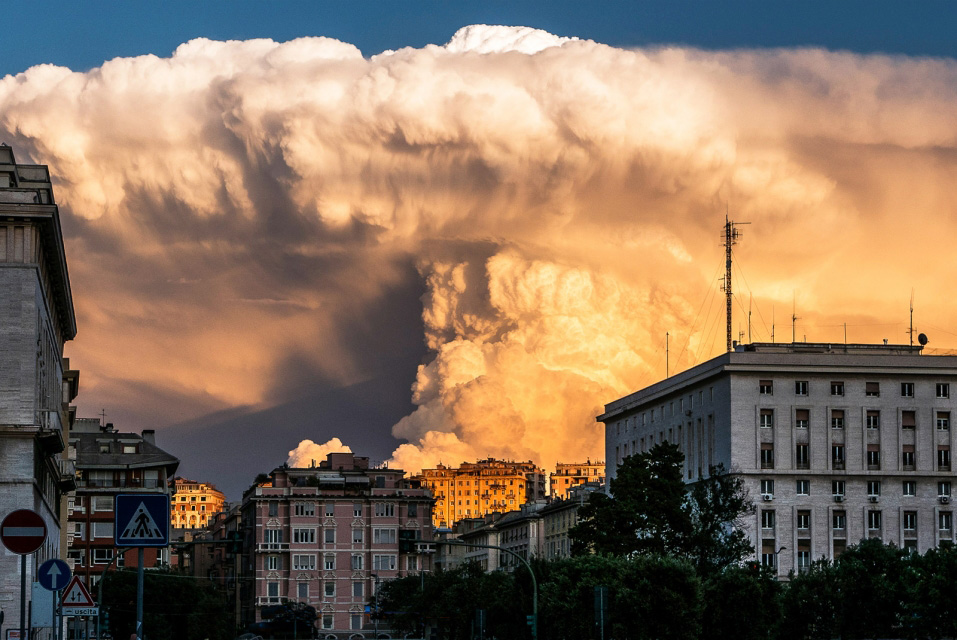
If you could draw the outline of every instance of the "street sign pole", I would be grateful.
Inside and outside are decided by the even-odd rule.
[[[137,593],[136,614],[137,618],[136,629],[136,636],[137,640],[142,640],[143,615],[144,571],[144,547],[139,547],[137,551],[138,562],[137,575]]]
[[[20,612],[20,638],[26,638],[26,629],[25,625],[26,615],[26,582],[27,560],[26,554],[21,554],[21,569]]]

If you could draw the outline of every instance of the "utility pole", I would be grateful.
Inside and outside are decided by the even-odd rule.
[[[727,353],[732,351],[732,246],[737,243],[740,234],[736,227],[738,225],[751,224],[747,222],[741,223],[737,223],[730,221],[726,211],[726,218],[723,245],[725,248],[726,268],[723,287],[726,297],[726,333],[727,337],[726,346]]]

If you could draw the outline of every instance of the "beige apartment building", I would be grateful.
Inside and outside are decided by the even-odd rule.
[[[423,469],[421,473],[413,478],[429,489],[434,496],[433,525],[437,527],[451,527],[461,519],[482,517],[488,513],[513,511],[519,509],[524,503],[545,499],[545,471],[531,461],[517,462],[489,458],[472,463],[464,462],[457,468],[439,464],[435,469]]]
[[[957,413],[957,356],[922,355],[922,347],[902,345],[838,344],[760,344],[738,345],[735,350],[608,404],[598,420],[605,424],[609,482],[624,458],[665,441],[677,443],[685,455],[684,474],[689,483],[708,472],[709,466],[720,463],[743,479],[757,508],[742,524],[754,544],[758,558],[781,574],[806,569],[815,558],[835,558],[848,546],[870,537],[922,552],[954,538],[952,491],[955,478],[951,454],[955,446],[952,419]]]
[[[177,476],[174,480],[174,495],[171,499],[171,527],[183,529],[205,528],[213,515],[222,511],[226,501],[223,493],[210,484],[182,478]]]
[[[549,475],[550,493],[552,499],[563,499],[568,497],[571,489],[589,482],[605,483],[605,465],[604,461],[593,462],[589,460],[583,463],[567,463],[557,462],[555,471]]]

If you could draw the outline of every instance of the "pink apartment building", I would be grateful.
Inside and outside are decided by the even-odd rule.
[[[242,514],[244,537],[242,564],[244,574],[255,577],[243,600],[243,619],[247,622],[263,620],[263,608],[288,602],[301,602],[316,609],[318,637],[329,639],[359,638],[392,637],[388,629],[373,619],[375,589],[385,581],[431,570],[431,558],[414,541],[432,538],[432,495],[415,481],[405,480],[403,470],[369,466],[369,458],[334,452],[317,466],[306,468],[277,467],[267,480],[253,485],[243,495]]]

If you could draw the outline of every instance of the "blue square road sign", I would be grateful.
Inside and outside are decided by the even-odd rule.
[[[170,505],[169,495],[164,494],[118,494],[115,499],[115,512],[114,535],[115,544],[120,547],[164,547],[169,545]]]

